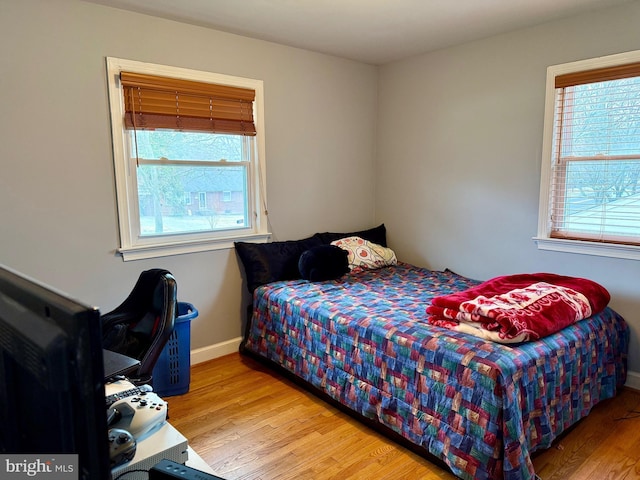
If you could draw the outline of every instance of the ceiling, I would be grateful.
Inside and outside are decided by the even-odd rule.
[[[632,0],[85,0],[91,2],[211,28],[218,30],[333,55],[372,64],[383,64],[418,54],[554,20],[627,2]]]

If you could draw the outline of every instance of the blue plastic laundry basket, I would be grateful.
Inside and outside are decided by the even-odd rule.
[[[198,312],[192,304],[185,302],[178,302],[178,315],[175,321],[174,330],[160,355],[152,373],[152,384],[154,392],[161,397],[183,394],[188,392],[190,383],[190,321],[198,316]]]

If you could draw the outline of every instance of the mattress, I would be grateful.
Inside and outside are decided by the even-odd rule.
[[[499,344],[427,324],[425,310],[431,298],[469,288],[480,283],[449,271],[433,271],[403,263],[394,266],[348,274],[335,281],[313,282],[302,280],[278,281],[256,288],[253,298],[253,309],[241,350],[286,370],[317,392],[326,395],[359,416],[403,437],[419,450],[444,462],[455,475],[464,479],[535,479],[531,453],[549,447],[557,436],[588,414],[599,401],[615,396],[626,380],[626,360],[629,338],[628,326],[619,314],[609,308],[543,339],[516,345]]]

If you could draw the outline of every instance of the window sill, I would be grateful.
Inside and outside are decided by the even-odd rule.
[[[640,246],[609,244],[583,241],[538,237],[532,238],[537,244],[539,250],[544,250],[600,256],[624,259],[640,260]]]
[[[119,248],[117,252],[122,255],[123,261],[129,261],[161,257],[184,254],[227,249],[234,248],[234,241],[242,241],[260,243],[267,241],[271,234],[269,233],[261,233],[229,238],[211,239],[198,241],[143,245],[142,246],[126,247]]]

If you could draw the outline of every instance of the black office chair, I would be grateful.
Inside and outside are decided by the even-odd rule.
[[[153,269],[142,272],[133,289],[125,301],[112,311],[102,315],[103,341],[103,348],[140,360],[140,365],[122,373],[134,384],[150,383],[152,379],[152,371],[160,355],[174,328],[175,320],[178,314],[177,289],[176,280],[169,271],[161,269]]]

